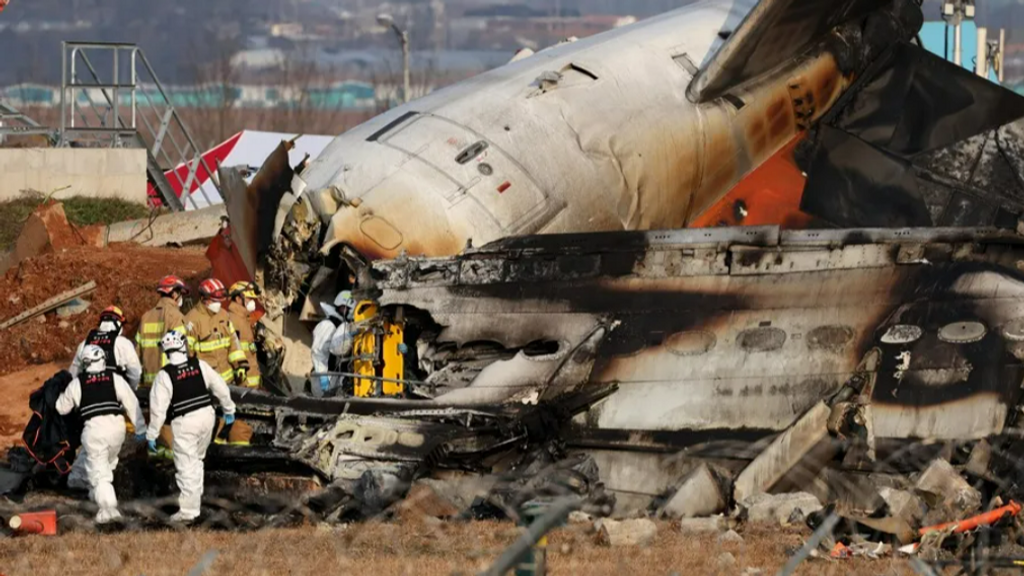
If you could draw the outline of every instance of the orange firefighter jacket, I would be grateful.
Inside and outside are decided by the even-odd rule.
[[[165,333],[174,330],[186,333],[184,316],[173,299],[166,297],[161,297],[155,307],[142,315],[135,340],[137,352],[142,365],[142,376],[140,385],[146,387],[151,386],[158,372],[167,362],[166,356],[162,353],[160,345],[161,340]]]
[[[228,307],[229,317],[237,333],[240,345],[248,361],[248,381],[244,384],[248,387],[255,388],[260,386],[261,382],[254,331],[250,322],[248,309],[233,300]]]
[[[246,362],[246,355],[242,349],[235,328],[224,308],[214,315],[204,304],[198,303],[185,317],[186,329],[190,352],[211,366],[229,383],[234,382],[234,369]]]

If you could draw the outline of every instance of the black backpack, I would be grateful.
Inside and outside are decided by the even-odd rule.
[[[74,379],[68,371],[62,370],[46,381],[43,386],[31,394],[29,402],[32,415],[22,435],[25,446],[32,458],[45,467],[55,469],[62,475],[70,472],[75,453],[80,444],[83,424],[76,411],[66,416],[59,415],[56,408],[57,399]]]

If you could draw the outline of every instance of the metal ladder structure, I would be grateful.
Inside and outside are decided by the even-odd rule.
[[[66,42],[62,43],[61,107],[58,146],[73,146],[146,148],[147,152],[147,174],[165,205],[175,211],[201,207],[195,198],[189,193],[200,169],[206,170],[219,195],[221,191],[214,167],[208,165],[185,124],[158,79],[143,51],[135,44],[95,42]],[[208,206],[215,203],[200,186],[198,193]],[[180,197],[164,173],[169,171],[179,190],[184,191]],[[184,179],[175,168],[183,165],[189,167]],[[101,73],[97,65],[102,62],[107,73]]]
[[[27,115],[22,113],[8,104],[0,102],[0,143],[7,136],[46,135],[51,141],[55,139],[55,131],[41,125]]]

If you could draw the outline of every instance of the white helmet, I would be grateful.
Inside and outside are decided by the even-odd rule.
[[[179,331],[173,330],[166,333],[161,340],[161,345],[162,351],[166,354],[173,352],[185,352],[187,348],[186,337]]]
[[[83,347],[81,355],[81,360],[84,367],[87,372],[100,372],[106,369],[106,354],[103,349],[98,346],[89,344]]]
[[[334,301],[334,307],[342,307],[353,308],[355,304],[352,293],[351,291],[346,290],[339,292]]]

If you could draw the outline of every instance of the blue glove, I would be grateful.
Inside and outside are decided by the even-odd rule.
[[[146,441],[146,433],[144,430],[143,432],[139,432],[135,434],[135,437],[137,441],[141,442]]]
[[[399,342],[398,349],[401,354],[405,354],[408,353],[408,348],[406,344],[404,343],[400,343]]]
[[[226,414],[225,413],[224,418],[225,425],[231,425],[235,422],[235,418],[234,414]]]
[[[330,378],[325,376],[321,376],[320,379],[320,384],[322,391],[326,392],[330,387]]]
[[[154,440],[149,440],[148,443],[148,451],[151,453],[156,453],[157,451],[156,441]]]

